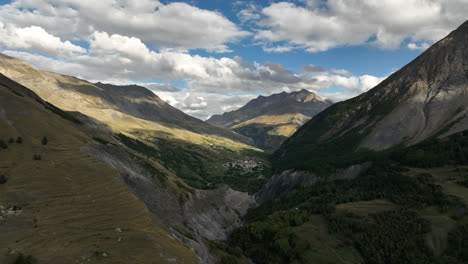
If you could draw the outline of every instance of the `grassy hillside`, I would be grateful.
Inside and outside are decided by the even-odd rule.
[[[0,83],[0,245],[0,263],[28,263],[20,261],[35,260],[41,263],[172,263],[176,260],[182,263],[198,263],[198,257],[185,246],[171,238],[170,233],[157,224],[143,202],[136,198],[132,192],[121,182],[117,172],[82,153],[79,148],[94,141],[91,137],[87,136],[69,114],[47,104],[22,87],[2,77]]]
[[[234,145],[232,149],[228,148],[220,147],[216,144],[210,144],[207,146],[203,146],[196,144],[191,144],[181,140],[177,140],[158,137],[154,131],[143,131],[139,130],[128,136],[121,134],[118,137],[126,146],[135,151],[150,159],[157,160],[160,164],[190,185],[195,188],[204,189],[211,189],[216,187],[220,184],[227,184],[232,188],[236,190],[253,193],[261,187],[267,180],[270,174],[270,168],[266,157],[260,155],[253,150],[249,151],[243,150],[236,150]],[[240,166],[228,166],[234,163],[248,161],[258,165],[258,167],[251,169]]]
[[[231,129],[254,140],[256,146],[268,152],[272,152],[276,149],[301,126],[311,118],[300,113],[295,114],[275,115],[263,115],[235,125]]]

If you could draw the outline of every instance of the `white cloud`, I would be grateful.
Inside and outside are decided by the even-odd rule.
[[[19,49],[37,52],[41,52],[48,55],[57,56],[62,54],[79,53],[86,53],[85,49],[79,46],[75,45],[68,41],[63,41],[59,38],[52,35],[47,32],[41,27],[33,26],[22,28],[17,27],[11,24],[4,24],[0,21],[0,47],[12,49]]]
[[[251,2],[246,3],[238,2],[234,5],[239,6],[243,7],[242,8],[238,13],[237,11],[237,16],[241,23],[245,23],[258,21],[261,17],[259,13],[260,7]]]
[[[155,48],[190,49],[200,48],[216,52],[225,52],[230,51],[226,43],[232,42],[249,35],[249,33],[240,29],[220,13],[202,9],[180,2],[165,4],[152,0],[101,0],[97,1],[83,0],[16,0],[11,3],[0,6],[0,16],[4,23],[11,23],[21,27],[27,27],[31,25],[39,26],[54,35],[67,39],[78,39],[83,40],[96,31],[103,31],[112,34],[125,35],[129,33]]]
[[[289,2],[274,3],[262,10],[263,19],[257,24],[263,28],[257,32],[255,38],[263,43],[266,51],[275,51],[272,45],[284,46],[285,41],[289,47],[301,48],[311,52],[325,51],[338,46],[369,44],[385,49],[392,49],[399,48],[402,42],[409,38],[412,43],[422,41],[430,43],[440,39],[456,27],[466,20],[466,15],[468,11],[468,0],[383,0],[379,1],[371,0],[330,0],[326,2],[317,0],[302,0],[306,5],[299,5]],[[411,47],[416,47],[414,43]]]
[[[345,76],[326,71],[320,67],[312,65],[302,66],[304,73],[294,73],[281,64],[273,63],[260,64],[256,63],[251,64],[238,57],[217,59],[213,58],[206,58],[189,54],[170,51],[166,52],[155,52],[150,50],[138,39],[117,35],[110,35],[101,32],[92,35],[89,53],[59,60],[25,52],[17,51],[4,51],[8,55],[25,60],[37,68],[75,76],[95,82],[99,81],[123,85],[131,84],[130,80],[153,80],[156,76],[163,81],[159,83],[147,83],[141,82],[136,84],[148,87],[170,104],[188,113],[201,118],[207,118],[211,115],[238,108],[259,94],[267,95],[284,91],[296,91],[302,89],[321,92],[327,92],[327,88],[339,87],[343,89],[340,96],[349,98],[369,89],[383,79],[367,75],[361,76]],[[186,87],[179,89],[170,84],[172,80],[182,80],[186,80]]]
[[[430,44],[426,42],[424,42],[420,44],[414,43],[410,43],[408,44],[408,48],[411,50],[419,50],[423,51],[429,48],[430,46]]]
[[[331,73],[332,72],[336,74],[347,76],[352,76],[352,73],[347,70],[343,69],[331,69]]]

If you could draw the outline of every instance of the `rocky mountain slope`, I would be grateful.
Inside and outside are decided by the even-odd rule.
[[[275,94],[267,97],[261,96],[249,102],[244,106],[237,110],[214,116],[207,120],[208,123],[218,126],[231,129],[246,136],[254,139],[256,146],[271,151],[279,147],[286,138],[292,135],[295,131],[312,117],[332,104],[332,101],[324,99],[313,93],[306,90],[302,90],[296,92]]]
[[[199,258],[192,250],[175,239],[169,230],[157,221],[145,204],[122,180],[120,172],[92,158],[82,151],[83,147],[94,148],[98,143],[88,134],[82,121],[44,101],[30,90],[0,75],[0,259],[0,263],[26,263],[22,254],[43,263],[175,263],[199,263]]]
[[[466,114],[468,110],[468,21],[430,48],[420,56],[371,90],[355,98],[335,104],[316,116],[292,136],[274,155],[274,159],[280,169],[293,168],[300,168],[318,171],[338,166],[346,166],[352,164],[357,157],[366,150],[383,150],[398,145],[412,145],[431,137],[442,137],[468,129],[468,118]]]

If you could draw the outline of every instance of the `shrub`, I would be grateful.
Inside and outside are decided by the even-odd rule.
[[[16,142],[18,144],[22,144],[23,140],[22,141],[22,137],[18,136],[20,137],[17,137]]]
[[[45,135],[42,139],[42,145],[47,145],[48,144],[48,140],[46,136]]]
[[[221,259],[221,264],[235,264],[239,263],[235,257],[231,256],[223,256]]]
[[[8,143],[11,144],[15,142],[13,138],[11,136]]]
[[[3,184],[4,184],[8,181],[7,180],[6,176],[2,175],[0,175],[0,185]]]
[[[37,154],[34,154],[33,156],[33,160],[41,160],[42,159],[41,155]]]
[[[38,263],[38,262],[35,258],[30,255],[26,256],[22,254],[20,254],[17,258],[13,264],[34,264]]]
[[[0,148],[7,149],[8,147],[8,146],[5,142],[4,140],[0,139]]]

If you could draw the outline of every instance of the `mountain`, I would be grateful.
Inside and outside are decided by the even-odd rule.
[[[466,114],[468,110],[468,21],[430,48],[410,63],[392,75],[374,88],[355,98],[335,104],[316,116],[302,127],[275,153],[273,158],[279,170],[290,168],[308,169],[314,171],[326,171],[333,167],[350,165],[362,154],[367,151],[381,151],[398,145],[410,146],[432,137],[442,137],[468,129],[468,118]]]
[[[169,105],[148,89],[136,85],[124,86],[118,86],[100,83],[94,84],[71,76],[67,76],[45,71],[36,70],[23,61],[4,55],[0,55],[0,72],[31,89],[43,99],[65,111],[72,112],[76,115],[84,115],[100,124],[104,124],[117,134],[122,134],[123,141],[129,147],[137,148],[161,163],[166,168],[173,172],[180,178],[195,188],[212,188],[217,185],[226,183],[237,190],[248,191],[252,192],[264,183],[269,166],[261,151],[250,144],[253,140],[228,129],[217,127],[185,114],[181,111]],[[241,181],[226,164],[235,163],[240,160],[254,160],[262,163],[263,173],[255,172],[243,174]],[[139,143],[131,140],[136,139]]]
[[[0,74],[0,253],[0,263],[34,263],[33,258],[40,263],[154,263],[173,263],[175,258],[180,263],[199,263],[198,256],[186,246],[172,238],[172,234],[161,223],[157,222],[142,200],[138,199],[133,191],[124,184],[119,171],[94,159],[84,152],[84,148],[94,148],[96,141],[86,128],[84,123],[69,113],[65,112],[46,102],[30,90]]]
[[[233,232],[230,245],[240,248],[254,263],[362,263],[385,264],[411,263],[415,264],[468,263],[468,124],[466,115],[468,103],[468,21],[460,27],[406,66],[368,92],[357,97],[331,106],[313,118],[303,126],[274,153],[272,161],[277,172],[255,196],[260,206],[251,209],[244,218],[246,224]]]
[[[166,103],[151,91],[143,87],[135,85],[119,86],[108,84],[96,83],[95,86],[102,89],[108,97],[107,101],[112,102],[113,107],[119,111],[131,116],[150,121],[156,122],[166,127],[184,129],[202,135],[215,135],[242,142],[248,143],[249,139],[225,129],[221,129],[210,125],[194,117],[188,115]]]
[[[36,92],[43,99],[66,111],[77,111],[110,125],[114,128],[125,131],[152,129],[179,139],[200,142],[206,141],[208,137],[221,138],[248,143],[249,139],[228,130],[212,126],[198,119],[185,114],[181,111],[171,106],[162,100],[156,95],[146,88],[134,85],[128,86],[117,86],[99,83],[95,84],[73,77],[34,69],[26,63],[15,58],[0,54],[0,73],[22,84]]]
[[[288,93],[284,92],[266,97],[261,96],[249,102],[244,106],[237,110],[214,116],[207,120],[208,123],[218,126],[231,129],[241,134],[254,139],[256,146],[271,151],[279,147],[284,140],[291,135],[301,126],[313,116],[325,109],[334,103],[330,100],[324,99],[313,93],[304,89],[300,91]]]

